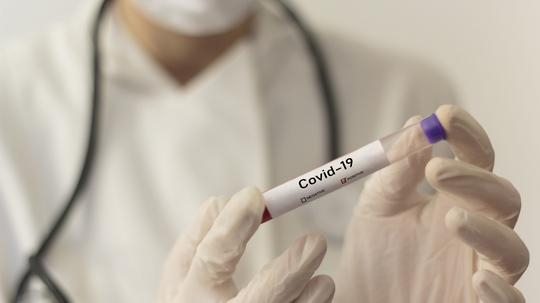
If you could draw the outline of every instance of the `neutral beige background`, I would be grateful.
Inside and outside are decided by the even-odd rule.
[[[540,2],[531,0],[512,1],[494,0],[468,1],[464,0],[444,1],[413,0],[405,1],[374,0],[295,0],[312,24],[379,47],[392,49],[420,57],[444,69],[454,81],[461,97],[462,104],[480,120],[490,135],[497,152],[496,172],[510,179],[522,193],[523,206],[521,219],[517,227],[532,252],[530,269],[519,284],[529,302],[540,301],[540,269],[537,264],[540,257],[540,174],[540,120],[536,117],[540,116]],[[81,0],[17,0],[0,0],[0,45],[12,38],[35,31],[44,25],[60,20],[72,12]]]

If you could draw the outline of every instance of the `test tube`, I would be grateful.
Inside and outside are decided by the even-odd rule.
[[[284,183],[263,193],[266,206],[264,212],[262,222],[270,220],[301,206],[305,205],[327,194],[362,178],[372,173],[422,150],[446,138],[446,132],[436,115],[433,114],[416,123],[364,146],[350,153],[340,157],[302,175]]]

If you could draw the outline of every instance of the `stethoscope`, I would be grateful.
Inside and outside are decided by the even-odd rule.
[[[22,301],[32,277],[36,276],[46,287],[52,298],[57,302],[65,303],[69,301],[68,297],[58,284],[48,272],[43,263],[44,259],[60,233],[63,226],[77,203],[78,198],[88,182],[96,155],[98,132],[98,125],[101,96],[101,60],[99,39],[100,35],[100,29],[104,14],[111,0],[103,0],[100,6],[93,24],[91,37],[92,41],[92,88],[91,96],[92,104],[87,145],[86,151],[78,180],[70,196],[44,236],[37,250],[29,257],[27,267],[19,282],[11,302],[16,303]],[[328,156],[330,160],[339,157],[340,142],[336,100],[332,84],[330,80],[326,62],[321,49],[313,34],[292,8],[282,0],[278,0],[288,19],[294,23],[301,34],[309,53],[316,72],[320,92],[326,114],[329,135]]]

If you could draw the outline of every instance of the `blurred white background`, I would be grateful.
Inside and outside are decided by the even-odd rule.
[[[479,119],[489,134],[497,152],[496,172],[510,179],[521,192],[523,201],[522,216],[517,228],[531,250],[531,266],[519,285],[530,303],[540,301],[540,260],[540,176],[540,129],[540,2],[531,0],[512,1],[494,0],[465,0],[443,1],[416,0],[402,1],[380,0],[296,0],[298,6],[313,25],[346,35],[374,45],[413,54],[435,64],[447,72],[454,81],[462,99],[462,104]],[[53,22],[59,22],[71,13],[85,0],[20,0],[16,1],[0,0],[0,46],[14,38],[37,31]]]

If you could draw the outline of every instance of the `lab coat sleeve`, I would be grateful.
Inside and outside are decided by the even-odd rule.
[[[23,239],[28,226],[24,223],[23,216],[25,205],[20,198],[18,189],[20,185],[17,166],[26,161],[19,159],[24,134],[23,129],[29,112],[23,110],[24,103],[16,96],[16,92],[21,92],[22,86],[16,85],[17,73],[20,66],[17,54],[18,48],[0,48],[0,303],[7,302],[12,293],[24,262],[25,258],[20,245],[27,239]]]
[[[5,197],[5,189],[7,181],[5,180],[6,168],[4,164],[5,160],[6,130],[7,116],[9,113],[9,106],[8,101],[11,85],[9,76],[12,72],[10,68],[7,64],[7,54],[4,49],[0,49],[0,303],[8,303],[8,291],[9,287],[8,282],[8,266],[10,251],[13,244],[9,240],[9,222],[7,205]]]
[[[12,294],[21,273],[26,266],[28,254],[36,247],[42,230],[47,226],[62,202],[62,198],[71,188],[71,181],[78,172],[80,158],[86,137],[81,135],[86,133],[86,110],[90,73],[86,70],[89,46],[86,35],[81,35],[83,22],[79,25],[75,20],[68,25],[60,24],[35,35],[19,38],[4,45],[0,45],[0,303]],[[61,178],[54,161],[60,159],[69,172],[65,178]]]
[[[5,209],[5,205],[2,193],[3,189],[2,180],[2,172],[0,172],[0,303],[4,303],[7,302],[6,281],[6,264],[9,245],[6,240],[7,240],[7,221],[5,217],[7,213]],[[5,112],[7,94],[6,85],[7,79],[0,79],[0,124],[3,119],[2,117]],[[3,63],[6,57],[4,51],[0,50],[0,70],[4,71],[5,67]],[[0,126],[0,158],[1,156],[3,144],[5,144],[2,140],[2,129]],[[0,159],[0,171],[3,167]]]
[[[3,281],[1,279],[0,282],[0,303],[7,303],[8,301],[7,293],[4,289],[5,285]]]
[[[7,254],[9,247],[9,243],[6,243],[6,234],[5,234],[7,230],[5,225],[5,221],[3,217],[5,216],[5,212],[3,210],[3,204],[2,198],[0,193],[0,303],[7,303],[8,298],[7,297],[7,285],[5,279],[7,274],[6,269]],[[0,192],[2,188],[0,184]]]

